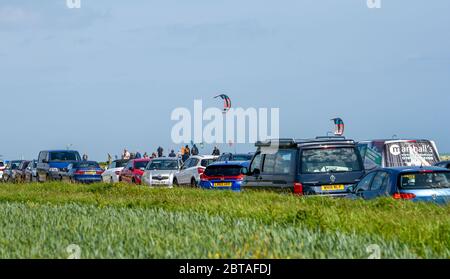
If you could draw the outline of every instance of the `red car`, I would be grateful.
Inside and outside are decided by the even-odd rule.
[[[131,183],[140,185],[141,183],[142,176],[148,163],[151,159],[133,159],[128,162],[128,163],[119,174],[119,181],[122,182]]]

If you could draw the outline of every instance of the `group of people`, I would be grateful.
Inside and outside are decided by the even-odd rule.
[[[164,150],[160,145],[155,152],[150,155],[146,152],[142,155],[138,150],[136,153],[130,152],[125,148],[121,155],[121,159],[125,160],[138,159],[144,158],[145,159],[149,158],[152,159],[157,158],[164,157]],[[190,156],[194,156],[199,155],[199,150],[195,143],[191,148],[187,145],[183,146],[178,154],[172,149],[167,157],[174,158],[180,157],[184,163]],[[220,156],[220,151],[216,145],[211,155]],[[108,153],[108,161],[111,162],[113,157]],[[116,155],[116,159],[118,159],[117,157]]]

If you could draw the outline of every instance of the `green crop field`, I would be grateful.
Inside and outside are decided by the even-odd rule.
[[[291,195],[260,192],[239,193],[193,189],[155,189],[117,184],[76,185],[59,183],[40,184],[0,184],[0,258],[67,258],[71,256],[70,245],[78,245],[81,258],[369,258],[379,249],[381,258],[450,258],[450,207],[383,199],[369,202],[319,197],[301,198]]]

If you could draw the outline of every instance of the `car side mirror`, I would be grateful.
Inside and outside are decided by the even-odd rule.
[[[240,173],[243,175],[248,175],[249,173],[249,169],[247,167],[243,167],[243,169],[242,167]]]
[[[355,185],[352,185],[347,188],[347,193],[353,193],[355,189]]]

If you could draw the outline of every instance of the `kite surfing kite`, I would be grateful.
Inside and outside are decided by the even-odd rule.
[[[331,120],[334,121],[335,126],[335,130],[334,134],[337,136],[343,136],[345,127],[343,120],[340,118],[335,118]]]
[[[231,107],[231,100],[227,95],[223,94],[213,97],[215,98],[219,98],[219,97],[224,100],[224,106],[223,113],[225,113],[229,111]]]

